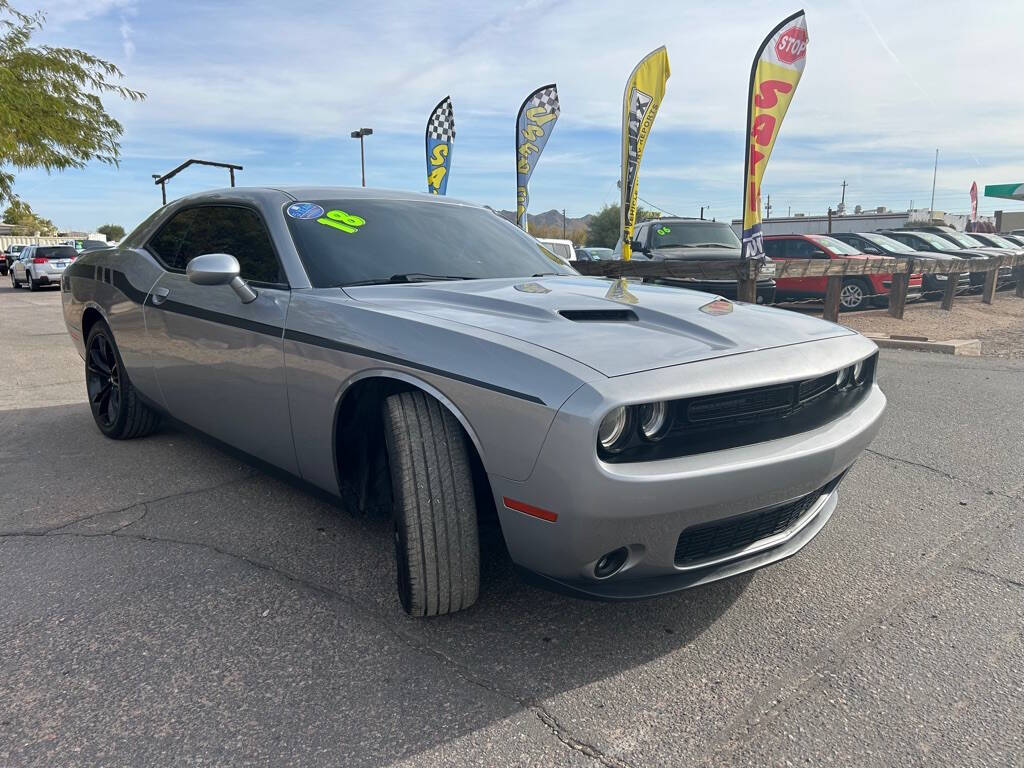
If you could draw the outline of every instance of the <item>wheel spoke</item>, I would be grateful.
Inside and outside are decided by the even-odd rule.
[[[105,396],[109,395],[111,388],[110,383],[105,384],[101,384],[99,388],[95,393],[91,395],[91,402],[97,405],[101,403]]]
[[[90,351],[89,359],[100,373],[100,374],[105,376],[110,374],[110,366],[106,361],[100,349],[101,344],[96,343]]]

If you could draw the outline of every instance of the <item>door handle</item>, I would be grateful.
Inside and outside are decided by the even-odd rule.
[[[166,287],[157,287],[151,294],[153,305],[161,305],[167,298],[170,292]]]

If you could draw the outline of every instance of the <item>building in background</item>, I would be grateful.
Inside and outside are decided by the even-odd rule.
[[[774,217],[762,220],[762,231],[765,235],[786,234],[826,234],[830,232],[860,232],[899,228],[909,226],[931,224],[945,224],[960,230],[964,230],[970,215],[952,214],[940,211],[931,212],[927,209],[911,209],[899,212],[882,207],[866,210],[857,205],[852,213],[833,212],[832,216],[798,214],[782,217]],[[742,230],[742,220],[736,219],[731,221],[732,229],[738,233]],[[993,221],[993,217],[979,217],[979,221]]]

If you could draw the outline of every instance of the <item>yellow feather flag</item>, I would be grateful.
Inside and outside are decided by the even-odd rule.
[[[623,102],[622,129],[622,163],[620,179],[621,192],[620,205],[620,228],[622,240],[622,258],[628,261],[631,256],[631,246],[636,216],[638,171],[645,145],[655,118],[664,96],[666,84],[670,74],[669,61],[666,48],[662,46],[649,54],[635,67],[626,84]]]

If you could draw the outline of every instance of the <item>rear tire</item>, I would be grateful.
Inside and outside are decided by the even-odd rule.
[[[413,616],[430,616],[446,614],[468,608],[476,601],[479,591],[479,540],[473,484],[464,433],[454,416],[435,399],[421,391],[399,393],[386,398],[383,409],[384,431],[392,484],[393,527],[399,595],[404,611]]]
[[[28,280],[29,288],[30,292],[35,292],[39,290],[39,284],[29,271],[26,274]]]
[[[845,281],[842,286],[840,296],[840,309],[844,311],[857,310],[864,309],[870,305],[871,299],[867,297],[871,294],[871,286],[867,281],[855,278]]]
[[[130,439],[150,434],[159,426],[160,418],[158,413],[142,402],[127,374],[109,327],[102,321],[97,321],[90,330],[85,346],[86,354],[85,368],[88,399],[95,423],[104,435],[113,439]]]

